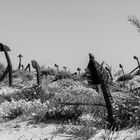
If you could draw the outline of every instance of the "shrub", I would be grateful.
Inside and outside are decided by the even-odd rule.
[[[73,110],[75,112],[77,108],[77,114],[78,112],[78,111],[82,113],[87,112],[97,112],[101,114],[101,111],[103,107],[100,107],[92,105],[77,105],[77,103],[98,104],[104,104],[103,96],[102,98],[96,91],[91,88],[88,88],[82,85],[80,82],[71,80],[69,79],[64,79],[62,80],[58,80],[57,82],[51,83],[48,87],[48,92],[50,96],[50,102],[52,105],[53,106],[59,110],[71,111]],[[66,103],[72,103],[76,105],[65,105],[65,104]],[[65,103],[63,104],[60,103]]]
[[[28,101],[32,101],[36,99],[40,99],[42,103],[43,102],[44,102],[48,100],[48,96],[47,91],[44,90],[41,85],[34,85],[31,87],[26,87],[21,90],[20,90],[16,92],[9,96],[12,98],[16,100],[24,99]]]
[[[1,118],[6,119],[13,119],[21,115],[23,115],[30,116],[35,123],[47,121],[45,120],[49,119],[70,120],[68,119],[72,120],[74,117],[75,121],[79,116],[76,116],[77,112],[70,111],[62,109],[59,109],[59,110],[50,104],[49,101],[43,103],[39,100],[30,101],[22,100],[17,100],[19,101],[12,100],[11,102],[7,101],[6,101],[0,105],[0,111],[1,109],[0,116]]]
[[[57,133],[72,135],[73,138],[75,139],[79,138],[78,139],[80,138],[81,139],[87,139],[85,140],[89,139],[98,133],[98,131],[95,127],[93,123],[89,121],[82,121],[77,125],[72,125],[72,124],[68,126],[64,125],[60,125],[57,129]]]
[[[99,103],[100,101],[100,95],[94,90],[90,88],[87,88],[81,85],[79,85],[74,87],[72,86],[71,86],[60,92],[57,92],[54,97],[53,99],[57,100],[58,101],[64,102],[81,103],[87,103],[91,104],[90,103],[94,104],[95,103]]]
[[[62,79],[67,79],[72,78],[72,76],[70,72],[68,71],[60,70],[62,71],[59,71],[55,76],[56,81],[57,80]]]
[[[16,118],[16,117],[21,115],[22,114],[23,114],[22,106],[24,106],[26,102],[24,100],[20,100],[19,102],[12,100],[11,102],[7,101],[3,102],[0,106],[0,111],[1,109],[0,116],[1,117],[5,119],[11,119]]]
[[[47,89],[50,95],[50,96],[54,96],[55,94],[59,92],[60,93],[69,87],[74,86],[72,87],[76,86],[75,87],[79,85],[81,85],[81,83],[77,81],[73,81],[72,79],[64,79],[60,80],[53,82],[48,85]]]
[[[125,74],[123,75],[119,77],[118,77],[117,81],[127,81],[133,79],[134,76],[130,74]]]
[[[45,76],[49,75],[53,75],[52,76],[56,75],[57,72],[56,71],[54,68],[45,68],[47,69],[43,68],[41,70],[41,75],[47,75]]]
[[[129,98],[131,97],[122,100],[121,102],[117,102],[120,100],[116,100],[115,103],[115,109],[117,116],[117,121],[119,124],[120,128],[132,127],[133,126],[138,123],[139,125],[140,123],[140,102],[139,98],[138,98],[134,96],[133,97]]]
[[[42,115],[43,118],[40,120],[47,119],[51,119],[49,118],[56,119],[73,120],[73,119],[77,120],[80,115],[81,115],[83,111],[82,108],[78,108],[74,105],[70,105],[70,106],[60,104],[60,101],[64,102],[65,101],[72,102],[70,101],[77,102],[85,102],[89,103],[88,97],[89,98],[94,102],[92,99],[94,98],[95,101],[95,99],[94,90],[85,87],[79,82],[73,81],[69,79],[65,79],[49,84],[49,85],[45,90],[41,88],[43,87],[38,85],[29,88],[25,88],[20,91],[17,91],[11,94],[5,95],[6,97],[11,99],[12,101],[14,98],[14,102],[19,102],[22,100],[21,99],[29,103],[34,102],[39,99],[40,101],[40,103],[33,104],[35,105],[33,106],[38,105],[34,108],[40,108],[40,110],[43,109],[42,104],[49,103],[49,106],[51,106],[49,112],[46,111],[45,115]],[[41,119],[39,118],[40,114],[37,114],[37,116],[35,112],[34,118],[37,120]],[[14,116],[10,110],[10,112],[9,116]],[[27,105],[27,103],[25,103],[24,108],[26,108],[25,105]],[[21,113],[23,111],[23,107],[22,109]],[[11,103],[9,102],[8,102],[9,104]],[[14,103],[12,102],[11,102],[12,104]]]
[[[19,101],[12,100],[11,102],[7,101],[6,101],[0,105],[0,111],[1,109],[0,116],[1,117],[5,119],[12,119],[17,117],[23,114],[29,116],[30,116],[34,119],[39,118],[39,120],[43,120],[45,117],[46,112],[49,110],[49,105],[46,103],[41,103],[41,101],[39,100],[30,101],[22,100],[17,100]]]
[[[14,78],[20,78],[24,80],[22,81],[29,81],[33,79],[33,76],[30,72],[26,71],[22,71],[19,70],[15,71],[15,73],[13,75]]]
[[[32,99],[32,101],[36,99],[40,99],[42,103],[43,102],[44,102],[48,100],[49,99],[48,95],[50,94],[47,93],[47,89],[46,91],[41,87],[43,86],[38,85],[34,85],[31,87],[24,87],[21,89],[12,88],[6,87],[8,88],[4,87],[5,88],[1,89],[1,93],[0,96],[2,100],[1,102],[5,101],[3,100],[11,101],[13,99],[17,101],[23,99],[27,101],[31,101]]]

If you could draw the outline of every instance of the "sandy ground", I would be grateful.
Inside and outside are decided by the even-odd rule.
[[[28,122],[30,121],[25,121],[22,119],[21,118],[17,118],[17,119],[11,121],[0,123],[0,140],[87,140],[84,138],[79,138],[81,137],[74,138],[71,136],[59,134],[56,134],[56,129],[59,124],[55,122],[49,121],[48,123],[32,124]],[[138,131],[137,131],[133,128],[125,130],[117,132],[116,132],[113,134],[108,134],[109,132],[102,130],[101,130],[93,137],[89,139],[91,140],[104,140],[102,139],[106,138],[106,140],[140,140],[140,130]],[[111,138],[113,139],[108,139]]]

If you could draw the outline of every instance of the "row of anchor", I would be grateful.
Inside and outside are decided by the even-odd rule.
[[[12,73],[13,75],[12,63],[10,57],[8,53],[8,51],[11,51],[10,47],[1,43],[0,44],[0,51],[3,52],[4,52],[7,62],[7,66],[6,69],[0,77],[0,82],[2,82],[7,75],[8,74],[9,83],[9,87],[11,87],[13,84],[13,78]],[[33,60],[31,61],[32,67],[36,70],[37,76],[37,84],[40,84],[41,83],[40,68],[39,63],[38,65],[37,61]],[[22,56],[20,55],[18,56],[20,60],[19,63],[18,69],[20,69],[22,67],[21,62],[21,58]],[[29,70],[30,73],[31,71],[30,65],[29,63],[25,69],[24,69],[25,71]]]
[[[8,73],[9,75],[9,86],[10,88],[13,84],[13,79],[12,79],[13,77],[12,76],[13,72],[12,67],[12,63],[10,57],[8,53],[8,51],[11,51],[11,49],[9,48],[10,47],[1,43],[0,44],[0,51],[3,52],[4,52],[7,62],[7,66],[6,69],[0,77],[0,82],[2,82],[7,75]],[[40,66],[36,60],[31,60],[32,67],[35,69],[37,74],[36,73],[37,77],[37,84],[41,84],[41,79],[40,70]],[[31,68],[30,64],[27,65],[25,69],[24,68],[24,67],[25,66],[21,65],[21,58],[23,57],[21,54],[17,57],[19,57],[19,63],[18,67],[19,71],[22,66],[22,70],[23,68],[24,70],[25,71],[29,70],[27,71],[31,72]],[[134,59],[136,59],[138,63],[138,66],[132,70],[129,74],[131,74],[138,69],[140,69],[140,64],[138,60],[138,57],[134,56]],[[121,64],[119,65],[122,70],[123,74],[124,72],[123,67]]]

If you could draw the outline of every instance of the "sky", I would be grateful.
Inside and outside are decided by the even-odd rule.
[[[76,71],[77,67],[79,67],[83,70],[87,66],[88,62],[88,53],[94,54],[96,60],[100,63],[104,60],[110,65],[112,65],[112,69],[118,71],[120,62],[123,66],[125,71],[129,72],[137,66],[137,62],[133,59],[133,55],[140,57],[140,34],[137,30],[135,26],[133,25],[127,20],[128,16],[134,15],[140,19],[140,0],[0,0],[0,42],[10,47],[11,51],[9,53],[14,69],[18,68],[18,55],[23,54],[22,63],[25,66],[33,60],[33,59],[37,61],[41,66],[44,65],[47,67],[54,67],[55,63],[59,65],[60,69],[64,66],[68,67],[72,71]],[[0,51],[0,62],[6,64],[5,55]]]

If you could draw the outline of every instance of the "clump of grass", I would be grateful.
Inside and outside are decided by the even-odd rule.
[[[0,111],[1,109],[0,116],[1,118],[8,119],[12,119],[16,118],[16,117],[21,115],[22,114],[23,114],[22,106],[25,105],[26,101],[22,100],[19,101],[19,102],[12,100],[11,102],[7,101],[3,102],[0,106]]]
[[[104,140],[111,140],[118,139],[120,134],[120,133],[119,129],[115,134],[115,130],[111,131],[113,130],[109,130],[105,128],[104,132],[101,134],[100,138]],[[125,140],[126,136],[125,138],[122,140]]]
[[[117,81],[120,81],[118,82],[123,81],[128,81],[132,79],[133,79],[134,76],[130,74],[125,74],[123,75],[119,77],[118,77]]]
[[[63,125],[63,124],[58,127],[57,129],[57,133],[66,134],[70,135],[75,139],[79,138],[82,139],[88,139],[92,137],[98,133],[98,129],[97,129],[94,127],[92,122],[88,121],[82,121],[77,125],[72,125],[74,124],[67,125]]]
[[[43,103],[39,100],[30,101],[22,100],[17,100],[19,101],[12,100],[11,102],[7,101],[3,102],[0,106],[0,111],[1,109],[0,116],[0,117],[7,120],[8,119],[13,119],[21,115],[24,115],[32,118],[32,121],[35,123],[44,122],[49,119],[59,120],[66,121],[70,120],[72,121],[74,120],[72,119],[77,120],[79,116],[75,116],[77,115],[77,112],[72,111],[74,110],[69,110],[66,108],[61,108],[63,107],[57,108],[56,108],[49,103],[51,102],[48,101],[44,103]]]
[[[131,97],[131,98],[123,100],[121,103],[117,102],[115,102],[115,111],[117,115],[117,121],[119,125],[120,129],[124,129],[123,128],[135,126],[137,124],[139,124],[140,126],[140,103],[139,98],[137,98]]]
[[[59,103],[76,103],[99,104],[104,104],[104,103],[101,96],[94,90],[92,88],[88,88],[80,83],[81,82],[71,80],[69,79],[64,79],[52,83],[48,85],[48,92],[53,105],[57,106],[55,107],[59,106]],[[95,112],[96,109],[100,112],[97,108],[99,107],[91,106],[82,105],[78,107],[82,112]],[[68,105],[67,104],[68,108],[72,108],[70,107],[72,106]]]
[[[67,89],[67,88],[71,87],[75,87],[79,85],[81,85],[81,83],[77,81],[73,81],[72,79],[61,79],[63,80],[59,80],[55,82],[50,83],[47,88],[48,91],[51,97],[52,97],[58,93],[60,93]]]
[[[1,95],[1,97],[5,98],[4,99],[9,101],[13,99],[17,101],[23,99],[27,101],[31,101],[32,99],[32,101],[36,99],[39,99],[43,102],[47,101],[49,97],[48,96],[47,91],[44,90],[41,85],[34,85],[31,87],[27,87],[23,88],[20,90],[13,89],[9,92],[3,92]]]
[[[1,109],[0,116],[1,117],[5,119],[12,119],[17,117],[23,114],[23,115],[32,116],[35,120],[36,116],[41,120],[45,118],[44,117],[46,113],[49,109],[49,105],[46,103],[41,103],[41,101],[39,100],[30,101],[22,100],[17,100],[19,101],[12,100],[11,102],[7,101],[6,101],[0,105],[0,111]]]

